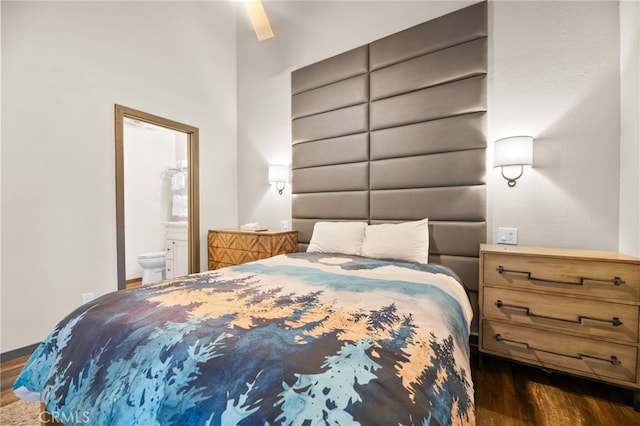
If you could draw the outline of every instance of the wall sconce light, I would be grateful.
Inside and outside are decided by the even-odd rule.
[[[277,190],[280,195],[282,195],[286,184],[290,180],[289,178],[290,174],[288,165],[269,165],[268,172],[268,180],[270,184],[275,184]]]
[[[509,187],[515,187],[517,179],[522,176],[525,165],[532,166],[533,150],[533,137],[529,136],[517,136],[513,137],[508,137],[494,141],[494,168],[501,167],[502,178],[506,179]],[[504,174],[507,169],[508,175]],[[518,174],[514,177],[510,177],[516,174]]]

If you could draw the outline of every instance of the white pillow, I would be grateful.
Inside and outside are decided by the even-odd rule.
[[[393,224],[388,224],[368,225],[365,231],[365,236],[362,249],[362,256],[374,258],[402,260],[425,264],[428,263],[429,236],[428,223],[428,218],[423,220]]]
[[[337,253],[351,255],[360,255],[361,253],[365,229],[368,223],[362,222],[317,222],[314,226],[312,237],[306,252]]]

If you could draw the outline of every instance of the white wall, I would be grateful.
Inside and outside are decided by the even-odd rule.
[[[508,188],[498,169],[488,169],[488,199],[489,239],[494,242],[497,226],[512,226],[520,229],[519,241],[521,245],[549,246],[612,250],[618,250],[619,174],[620,159],[619,28],[618,3],[609,1],[563,2],[493,2],[490,24],[493,37],[490,41],[489,141],[510,135],[527,134],[534,136],[534,167],[526,172],[515,188]]]
[[[610,250],[618,250],[620,197],[619,172],[621,160],[626,168],[638,169],[637,158],[620,158],[620,86],[619,54],[620,32],[617,2],[604,1],[532,2],[495,1],[490,3],[489,16],[490,31],[489,108],[488,141],[506,136],[527,133],[536,137],[534,152],[535,168],[528,170],[514,189],[509,189],[497,170],[488,167],[488,241],[493,243],[498,226],[519,227],[520,244]],[[290,71],[462,7],[468,3],[417,1],[413,2],[266,2],[267,11],[274,19],[275,39],[259,43],[238,24],[239,221],[256,221],[269,226],[277,226],[280,218],[290,216],[290,192],[280,197],[266,184],[266,167],[269,162],[282,162],[290,159]],[[632,181],[630,190],[638,193],[640,184]],[[488,153],[490,167],[492,150],[490,146]]]
[[[620,8],[620,17],[621,37],[620,41],[621,101],[621,138],[620,155],[621,161],[620,184],[620,224],[619,235],[621,252],[640,257],[640,106],[640,42],[640,3],[636,0],[621,1]]]
[[[1,349],[2,353],[41,341],[62,317],[80,305],[82,293],[91,291],[98,295],[117,289],[116,249],[114,107],[116,103],[198,127],[200,131],[200,240],[206,243],[206,230],[212,227],[229,226],[237,222],[235,3],[223,2],[1,2],[2,13],[2,254]],[[201,266],[206,270],[206,249],[201,252]]]

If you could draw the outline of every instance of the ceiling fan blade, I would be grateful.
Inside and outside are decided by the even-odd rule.
[[[274,34],[264,8],[261,0],[248,0],[244,2],[249,18],[259,41],[267,40],[275,36]]]

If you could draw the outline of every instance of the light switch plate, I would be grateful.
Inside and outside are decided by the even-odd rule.
[[[514,228],[498,227],[498,235],[497,240],[498,244],[502,244],[517,245],[518,243],[518,228]]]

